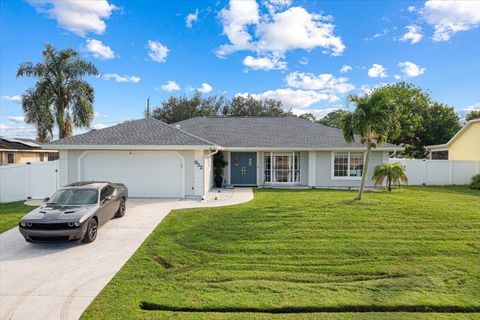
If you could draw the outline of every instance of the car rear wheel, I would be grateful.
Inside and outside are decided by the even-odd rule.
[[[92,217],[88,222],[87,227],[87,229],[84,237],[82,240],[82,242],[86,243],[90,243],[94,241],[96,239],[98,227],[98,223],[96,219]]]
[[[115,216],[117,218],[123,217],[125,215],[126,211],[126,203],[125,199],[122,198],[120,202],[119,208]]]

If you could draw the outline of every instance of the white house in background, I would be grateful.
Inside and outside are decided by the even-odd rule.
[[[124,183],[128,186],[130,195],[134,197],[202,197],[213,185],[212,155],[218,151],[223,152],[228,165],[225,169],[224,181],[226,185],[269,187],[283,186],[328,187],[357,187],[363,172],[364,154],[365,147],[359,143],[347,144],[340,130],[293,117],[198,117],[170,125],[154,119],[141,119],[51,142],[46,147],[60,150],[59,176],[61,186],[80,180],[105,180]],[[385,144],[372,151],[370,172],[367,181],[367,186],[373,186],[371,175],[375,166],[388,161],[389,152],[402,149],[396,145]]]

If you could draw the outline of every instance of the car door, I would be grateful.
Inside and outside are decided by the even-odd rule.
[[[100,207],[98,215],[99,217],[99,224],[101,225],[105,223],[111,219],[115,213],[116,209],[113,194],[115,189],[112,185],[108,185],[103,187],[100,194]]]

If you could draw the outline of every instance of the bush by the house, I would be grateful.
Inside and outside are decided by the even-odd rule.
[[[473,175],[472,180],[470,186],[471,187],[469,188],[476,189],[480,190],[480,174],[478,174],[474,176]]]

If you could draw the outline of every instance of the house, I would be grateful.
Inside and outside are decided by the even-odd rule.
[[[285,187],[357,187],[362,174],[365,147],[359,143],[346,143],[340,130],[317,124],[294,117],[198,117],[170,125],[154,119],[141,119],[51,142],[48,147],[60,150],[59,176],[61,185],[83,180],[106,180],[126,183],[132,197],[201,197],[213,186],[212,155],[217,152],[222,151],[229,165],[225,168],[225,183],[232,186]],[[370,173],[366,185],[373,186],[371,175],[375,166],[388,161],[389,152],[402,149],[396,145],[385,144],[372,151]]]
[[[469,122],[451,139],[446,144],[427,146],[427,148],[430,152],[430,159],[442,160],[480,160],[480,119],[469,120]]]
[[[0,137],[0,166],[2,165],[21,164],[29,162],[38,162],[49,161],[58,159],[58,150],[48,150],[42,149],[41,145],[36,141],[31,139],[15,138]]]

